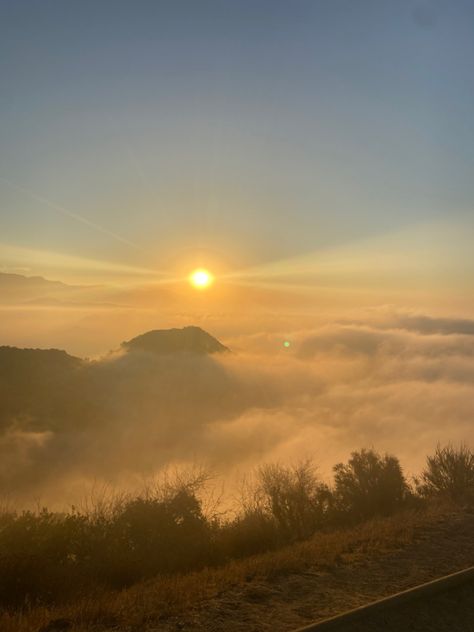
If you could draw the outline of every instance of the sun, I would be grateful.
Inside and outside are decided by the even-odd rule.
[[[194,288],[199,289],[205,289],[209,287],[213,283],[214,279],[213,275],[206,269],[201,268],[195,270],[191,273],[189,277],[189,281]]]

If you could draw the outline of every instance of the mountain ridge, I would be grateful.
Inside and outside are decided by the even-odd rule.
[[[216,339],[199,327],[190,326],[183,329],[153,330],[122,344],[122,354],[112,353],[100,360],[92,361],[71,355],[60,349],[41,349],[0,346],[0,429],[14,425],[40,431],[62,428],[79,429],[87,425],[99,423],[105,414],[112,415],[107,407],[116,397],[117,390],[125,383],[131,385],[128,395],[136,410],[142,405],[144,395],[140,385],[149,384],[148,397],[156,397],[162,406],[169,394],[164,386],[168,370],[168,362],[162,362],[161,358],[177,359],[172,377],[184,392],[189,392],[189,359],[192,363],[212,354],[229,350]],[[206,362],[206,371],[220,371],[217,364],[211,368]]]
[[[182,328],[158,329],[149,331],[121,343],[120,348],[128,353],[136,351],[148,352],[159,355],[178,353],[193,353],[201,355],[208,354],[229,352],[231,350],[210,334],[198,326],[190,325]],[[20,353],[25,357],[25,353],[46,355],[47,354],[70,358],[77,362],[83,359],[68,353],[65,349],[53,348],[18,347],[14,345],[0,345],[0,364],[3,360],[2,355]]]

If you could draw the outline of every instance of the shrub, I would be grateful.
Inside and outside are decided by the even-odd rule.
[[[237,558],[274,549],[283,544],[308,537],[325,523],[329,508],[332,503],[332,495],[328,487],[319,481],[311,461],[307,460],[295,466],[284,466],[280,464],[268,464],[261,467],[256,471],[256,479],[251,483],[245,483],[241,492],[241,513],[229,523],[220,526],[219,537],[223,558]]]
[[[37,513],[26,511],[19,515],[13,513],[3,514],[0,520],[0,602],[4,604],[20,604],[28,598],[32,600],[51,601],[60,593],[65,597],[75,589],[81,588],[85,580],[79,560],[81,550],[87,538],[87,522],[85,518],[76,514],[55,514],[44,509]],[[67,580],[74,578],[73,582]]]
[[[307,537],[323,525],[328,508],[331,504],[332,498],[329,488],[318,480],[312,462],[308,460],[292,467],[286,467],[279,464],[270,464],[261,467],[258,472],[258,489],[262,498],[262,504],[267,513],[274,519],[281,537],[285,541],[297,540]]]
[[[219,531],[219,542],[222,555],[224,559],[240,558],[274,549],[279,545],[279,535],[277,527],[272,517],[265,511],[257,506],[252,509],[248,508],[228,524],[222,525]]]
[[[443,447],[438,446],[434,455],[427,457],[427,464],[421,475],[421,480],[417,482],[418,491],[422,496],[442,495],[456,502],[472,502],[474,498],[474,454],[466,445],[462,444],[457,448],[450,445]]]
[[[335,499],[337,513],[347,517],[352,520],[361,520],[376,515],[388,515],[398,508],[408,497],[409,491],[398,460],[395,456],[386,454],[382,456],[373,450],[364,449],[352,453],[347,464],[340,463],[334,466],[335,480]]]
[[[214,527],[203,513],[194,482],[158,490],[154,494],[118,499],[115,506],[108,504],[104,511],[86,514],[73,511],[68,514],[52,513],[45,509],[39,512],[7,513],[0,515],[0,605],[20,605],[26,602],[40,602],[49,603],[65,599],[72,594],[99,586],[122,587],[156,574],[191,570],[216,562],[213,543]]]
[[[211,547],[211,529],[201,510],[200,502],[192,492],[186,489],[181,489],[168,499],[150,498],[136,498],[127,502],[118,514],[105,527],[102,552],[98,555],[99,563],[99,576],[110,584],[119,587],[158,573],[166,573],[194,569],[210,561]]]

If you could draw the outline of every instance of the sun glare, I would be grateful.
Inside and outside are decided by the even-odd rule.
[[[204,269],[196,269],[190,274],[189,279],[191,285],[197,289],[205,289],[209,287],[213,282],[214,278],[212,274],[208,271]]]

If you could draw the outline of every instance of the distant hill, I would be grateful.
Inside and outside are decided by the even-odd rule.
[[[69,287],[60,281],[51,281],[39,276],[31,276],[31,277],[18,274],[0,272],[0,291],[8,291],[15,292],[29,290],[43,291],[63,289]]]
[[[0,304],[28,303],[33,301],[50,300],[68,297],[82,289],[81,286],[68,285],[58,281],[51,281],[39,276],[26,276],[18,274],[6,273],[0,272]]]
[[[0,345],[0,429],[13,423],[31,429],[82,428],[88,424],[98,423],[106,415],[105,408],[117,401],[117,389],[129,380],[132,385],[127,393],[127,404],[136,411],[147,397],[156,397],[163,403],[167,396],[163,381],[166,377],[166,369],[159,360],[159,356],[166,354],[179,356],[193,354],[197,357],[228,351],[227,347],[199,327],[190,327],[181,329],[159,330],[149,332],[123,343],[122,347],[127,353],[112,360],[92,362],[75,357],[56,349],[22,349]],[[132,364],[128,362],[126,356],[136,350],[149,352],[150,357],[156,356],[160,378],[158,382],[150,368],[149,359],[142,362],[139,355]],[[186,370],[187,363],[183,361],[183,372],[174,373],[172,379],[189,392],[189,375]],[[137,370],[142,379],[136,383]]]
[[[209,354],[226,352],[230,351],[216,339],[201,328],[194,326],[188,326],[181,329],[176,328],[165,330],[153,330],[138,336],[129,341],[122,343],[122,348],[128,351],[140,350],[156,354],[167,354],[180,353],[184,352],[198,354]]]

